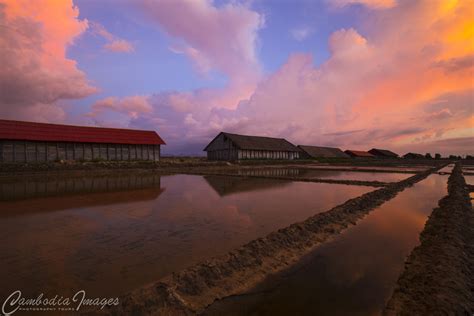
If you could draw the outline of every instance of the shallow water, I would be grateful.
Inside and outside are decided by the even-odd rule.
[[[237,177],[180,175],[164,176],[147,173],[138,177],[132,175],[65,177],[42,179],[20,178],[0,181],[0,264],[0,299],[20,288],[25,296],[35,296],[42,292],[67,296],[83,288],[89,296],[109,297],[127,292],[206,258],[227,252],[251,240],[335,206],[371,190],[370,187],[296,182],[266,179],[246,179]]]
[[[465,181],[466,183],[470,185],[474,185],[474,175],[464,175]]]
[[[339,171],[335,170],[319,170],[308,168],[269,168],[267,169],[257,169],[237,170],[233,172],[236,174],[245,176],[286,177],[290,177],[312,179],[348,180],[370,181],[389,182],[397,182],[414,175],[407,173],[398,173],[376,172]]]
[[[446,166],[439,170],[438,172],[444,172],[448,173],[452,172],[453,167],[454,169],[454,164],[450,164]]]
[[[339,166],[335,165],[331,166],[323,165],[306,165],[311,168],[312,167],[320,169],[336,169],[359,170],[382,170],[387,171],[385,170],[401,171],[418,172],[432,168],[429,166],[422,166],[424,165],[416,166],[409,166],[411,167],[403,166],[376,166],[378,165],[370,166]]]
[[[419,242],[419,234],[423,229],[428,216],[441,198],[447,194],[447,177],[432,175],[425,180],[402,192],[396,197],[370,213],[355,226],[351,227],[333,240],[322,245],[304,259],[296,266],[276,276],[269,278],[252,291],[243,295],[225,299],[214,304],[207,310],[207,314],[244,315],[379,315],[390,296],[399,275],[403,269],[405,259]]]
[[[374,181],[385,182],[397,182],[406,179],[414,174],[394,173],[389,173],[383,172],[379,173],[375,172],[368,172],[346,171],[313,170],[309,169],[300,169],[299,177],[314,179],[322,179],[345,180]]]

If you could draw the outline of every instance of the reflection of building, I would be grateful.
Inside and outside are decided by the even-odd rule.
[[[349,156],[340,149],[338,148],[326,147],[312,146],[298,145],[298,147],[302,150],[301,154],[302,158],[349,158]]]
[[[63,160],[160,160],[160,145],[166,144],[155,131],[75,126],[4,120],[0,120],[0,162],[39,162]]]
[[[344,152],[350,156],[350,157],[355,158],[374,158],[375,156],[368,152],[364,151],[351,150],[347,150]]]
[[[369,150],[369,152],[378,158],[398,158],[398,154],[395,153],[389,150],[373,148],[374,149]]]
[[[204,151],[206,151],[209,160],[230,160],[253,159],[273,159],[290,160],[299,158],[300,150],[295,146],[286,140],[281,138],[277,138],[240,135],[221,132],[205,147]]]
[[[161,188],[161,176],[149,173],[119,174],[109,175],[89,173],[85,176],[77,176],[37,177],[33,176],[4,179],[0,181],[0,204],[6,211],[11,202],[12,208],[10,214],[21,212],[22,204],[25,211],[30,212],[34,211],[63,209],[77,207],[96,206],[139,201],[154,200],[165,190]]]
[[[273,179],[259,178],[248,178],[229,176],[210,175],[208,176],[204,176],[204,178],[208,183],[220,196],[224,196],[236,193],[255,191],[263,190],[267,189],[280,188],[291,184],[291,181]]]
[[[300,173],[300,169],[294,168],[269,168],[265,169],[239,169],[237,172],[238,175],[248,176],[281,177],[298,176]]]

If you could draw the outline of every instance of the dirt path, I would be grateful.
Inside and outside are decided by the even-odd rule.
[[[453,170],[448,182],[448,195],[440,200],[438,208],[434,209],[420,236],[421,244],[413,250],[406,262],[405,270],[400,276],[393,294],[384,311],[384,315],[474,315],[474,211],[471,204],[468,190],[459,163]]]
[[[424,179],[439,167],[420,173],[402,181],[387,186],[347,201],[343,204],[323,213],[318,214],[304,221],[279,230],[261,238],[255,240],[223,256],[212,259],[191,267],[143,288],[137,290],[121,298],[121,305],[117,308],[104,311],[104,314],[125,315],[131,314],[150,315],[173,315],[194,314],[200,312],[216,299],[243,292],[254,286],[268,275],[279,271],[293,264],[319,244],[328,240],[359,220],[372,210],[395,196],[406,188]]]

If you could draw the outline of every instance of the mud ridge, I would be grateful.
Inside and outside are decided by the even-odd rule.
[[[218,299],[231,295],[242,293],[251,288],[270,274],[277,272],[293,264],[319,244],[328,240],[359,220],[375,208],[394,197],[406,188],[424,179],[431,173],[437,171],[438,167],[417,174],[409,178],[349,200],[342,204],[322,213],[317,214],[300,223],[296,223],[257,239],[225,255],[211,259],[183,270],[154,283],[121,297],[121,304],[113,309],[103,310],[102,313],[116,315],[191,315],[201,312],[209,305]]]
[[[353,166],[355,167],[350,169],[346,168],[327,168],[315,166],[301,165],[303,166],[291,166],[291,168],[307,169],[321,171],[339,171],[346,172],[344,171],[353,172],[357,172],[380,173],[392,173],[411,174],[415,174],[419,172],[424,171],[423,169],[419,170],[413,170],[381,169],[377,169],[377,167],[372,168],[358,169],[357,166]]]
[[[439,207],[433,210],[420,237],[421,244],[412,251],[405,263],[405,269],[400,276],[391,298],[385,308],[384,315],[474,315],[474,211],[471,204],[468,189],[461,171],[461,166],[457,164],[448,180],[448,195],[439,201]]]

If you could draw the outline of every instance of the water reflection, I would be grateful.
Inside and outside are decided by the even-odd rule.
[[[227,173],[231,173],[243,176],[262,176],[266,177],[293,178],[320,179],[343,180],[375,181],[386,182],[397,182],[414,175],[409,173],[397,173],[379,172],[353,171],[348,171],[332,170],[329,167],[327,170],[323,170],[308,168],[296,168],[278,168],[256,169],[245,169],[230,171],[224,171]]]
[[[322,179],[345,180],[374,181],[387,182],[397,182],[412,176],[412,174],[399,173],[373,172],[342,171],[337,171],[304,169],[300,169],[299,177],[314,179]]]
[[[241,178],[237,177],[221,176],[211,175],[209,176],[204,176],[204,178],[207,182],[220,196],[224,196],[236,193],[265,190],[284,187],[290,185],[292,181],[275,181],[271,179],[261,178]]]
[[[141,201],[153,201],[165,190],[161,186],[161,175],[153,173],[123,174],[93,174],[88,173],[71,176],[58,175],[45,177],[36,175],[26,177],[4,178],[0,179],[0,217],[15,216],[30,212],[62,210],[64,209],[99,206],[104,206],[112,204],[129,203]]]
[[[399,275],[403,268],[405,258],[419,242],[418,238],[432,209],[437,206],[438,200],[447,194],[446,184],[447,178],[437,175],[432,175],[425,180],[402,192],[395,198],[372,212],[364,219],[331,242],[322,245],[295,267],[279,275],[268,279],[247,295],[230,298],[214,304],[207,312],[208,314],[245,315],[379,315],[389,297]]]
[[[224,253],[253,239],[325,210],[373,189],[365,187],[311,183],[293,183],[288,181],[235,178],[231,179],[184,175],[162,176],[154,174],[139,175],[143,178],[134,180],[115,175],[102,179],[91,174],[89,178],[66,177],[40,180],[28,178],[13,180],[5,180],[0,207],[0,277],[2,281],[0,299],[17,289],[21,289],[25,295],[34,296],[41,292],[64,295],[83,289],[91,296],[112,296],[127,292],[208,257]],[[134,186],[128,183],[141,183]]]

